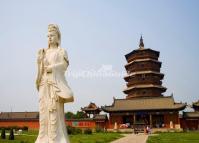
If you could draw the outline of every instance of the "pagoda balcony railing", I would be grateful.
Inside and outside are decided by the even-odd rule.
[[[133,68],[127,69],[127,73],[130,74],[136,72],[145,71],[149,71],[160,72],[160,68],[146,67],[144,68]]]
[[[151,84],[158,85],[162,85],[162,81],[133,81],[129,82],[126,84],[128,88],[129,87],[136,85],[142,85],[140,84],[144,85],[147,84],[145,85]]]
[[[156,75],[150,75],[144,74],[140,75],[132,76],[125,80],[128,82],[134,83],[135,82],[158,82],[162,80],[163,78],[163,77]]]

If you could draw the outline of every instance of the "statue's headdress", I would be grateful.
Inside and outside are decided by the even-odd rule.
[[[58,47],[60,47],[61,43],[61,35],[58,25],[54,24],[49,24],[48,27],[48,32],[56,31],[55,32],[57,33],[58,39]]]

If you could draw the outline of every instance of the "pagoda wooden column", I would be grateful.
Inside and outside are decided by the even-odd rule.
[[[136,119],[136,114],[135,113],[133,115],[134,123],[135,125]]]
[[[150,127],[152,127],[152,114],[151,113],[149,114],[150,118]]]
[[[179,114],[177,114],[177,122],[179,123],[176,123],[180,125],[180,120],[179,116],[178,118]]]

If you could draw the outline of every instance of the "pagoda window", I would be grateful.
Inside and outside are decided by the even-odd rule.
[[[145,80],[145,74],[142,74],[142,80]]]
[[[141,66],[142,67],[144,67],[146,65],[142,63]]]

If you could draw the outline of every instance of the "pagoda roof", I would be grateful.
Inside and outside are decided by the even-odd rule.
[[[144,58],[146,59],[137,59],[130,62],[125,65],[125,67],[126,67],[132,64],[132,63],[141,62],[152,61],[153,62],[162,63],[160,61],[149,58]]]
[[[157,53],[159,57],[159,51],[156,51],[149,48],[140,48],[136,49],[129,53],[125,55],[126,59],[129,59],[127,58],[133,54],[138,53],[142,51],[149,51]]]
[[[144,84],[140,85],[136,85],[129,87],[128,87],[124,90],[122,91],[125,93],[126,93],[131,90],[133,89],[137,89],[140,88],[138,89],[143,88],[141,89],[146,88],[158,88],[164,90],[165,92],[167,88],[160,85],[148,84]]]
[[[197,111],[193,112],[183,112],[183,118],[199,118],[199,112]]]
[[[124,111],[122,112],[129,111],[145,111],[164,110],[183,110],[186,106],[186,104],[184,103],[175,103],[173,97],[174,96],[166,96],[168,97],[163,96],[161,97],[144,97],[140,98],[126,99],[114,99],[114,101],[112,105],[110,106],[102,106],[102,110],[106,112],[119,112]]]
[[[94,111],[99,110],[100,111],[102,110],[98,107],[97,107],[95,103],[89,102],[91,103],[87,106],[80,109],[83,111]]]
[[[144,74],[157,74],[163,76],[164,76],[164,74],[159,72],[153,71],[140,71],[136,72],[133,72],[128,75],[125,76],[124,79],[128,78],[135,75]]]

